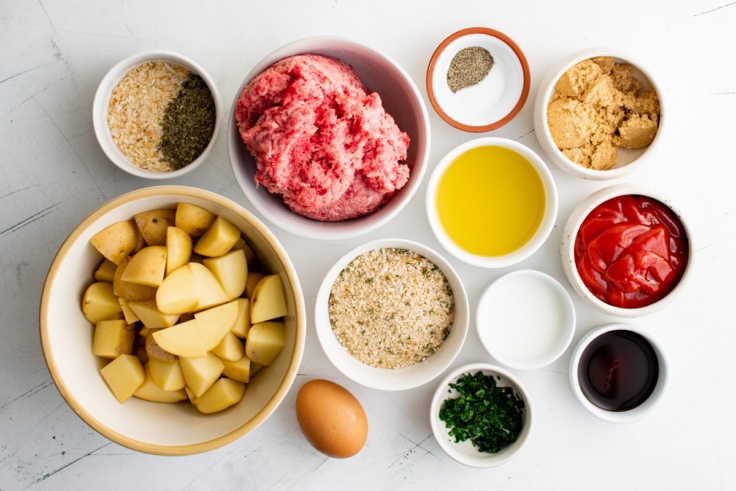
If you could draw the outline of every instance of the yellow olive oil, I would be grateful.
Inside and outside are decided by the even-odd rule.
[[[545,190],[540,176],[534,167],[525,157],[510,149],[494,146],[483,146],[466,151],[451,162],[439,180],[436,195],[436,204],[440,222],[450,239],[466,252],[480,256],[495,257],[509,254],[517,250],[532,238],[539,227],[545,210]]]

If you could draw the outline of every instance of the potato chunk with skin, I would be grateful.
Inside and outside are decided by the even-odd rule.
[[[92,325],[102,320],[112,319],[123,310],[114,292],[113,285],[107,282],[94,282],[86,289],[82,299],[82,311],[84,316]]]
[[[255,263],[256,257],[254,250],[250,247],[243,237],[241,236],[235,244],[231,250],[243,250],[245,254],[247,262],[249,266],[253,265]]]
[[[187,387],[191,390],[197,399],[208,390],[220,377],[224,368],[223,362],[214,354],[208,353],[206,356],[193,358],[183,357],[179,358],[180,367]]]
[[[213,274],[225,291],[229,298],[236,298],[241,296],[245,290],[248,271],[247,260],[244,251],[241,249],[228,252],[221,256],[209,258],[204,258],[202,262]]]
[[[254,290],[256,286],[265,275],[263,272],[257,271],[249,270],[248,275],[246,281],[246,286],[245,295],[248,299],[252,299]]]
[[[90,243],[106,258],[116,264],[120,264],[120,262],[134,252],[139,246],[141,242],[141,237],[137,228],[132,220],[124,220],[112,224],[97,233],[90,239]]]
[[[198,286],[200,292],[196,309],[198,311],[210,308],[227,302],[231,300],[211,271],[202,264],[194,262],[188,263],[192,271],[193,280]]]
[[[156,287],[152,286],[133,283],[125,281],[122,278],[129,262],[129,258],[125,258],[120,263],[116,271],[113,283],[114,291],[117,296],[130,300],[138,301],[139,300],[147,300],[155,297],[156,293]]]
[[[172,209],[159,209],[155,210],[150,210],[138,213],[132,217],[143,239],[147,245],[165,245],[168,226],[174,225],[176,210]]]
[[[285,345],[285,330],[283,322],[273,321],[264,321],[266,322],[254,323],[250,328],[245,345],[245,355],[253,362],[263,366],[268,366],[273,362],[282,350]]]
[[[112,283],[114,281],[114,277],[117,267],[117,265],[108,259],[103,259],[103,260],[98,267],[93,276],[96,281],[104,281]]]
[[[228,332],[219,344],[210,351],[224,361],[235,361],[244,356],[244,343],[236,336],[232,332]]]
[[[120,278],[123,282],[138,284],[153,287],[158,287],[162,283],[166,269],[167,255],[167,250],[165,246],[147,246],[135,253],[128,262]]]
[[[176,269],[188,263],[191,257],[193,245],[192,238],[187,232],[180,228],[176,227],[168,227],[166,237],[167,258],[166,267],[166,273],[167,275]]]
[[[176,356],[173,354],[160,347],[153,336],[154,333],[160,329],[151,329],[145,337],[145,347],[147,355],[149,359],[155,358],[164,361],[172,361],[176,359]]]
[[[165,361],[155,358],[150,358],[148,362],[148,369],[154,382],[164,391],[172,391],[182,389],[186,386],[178,359],[170,361]]]
[[[194,311],[199,301],[200,292],[199,285],[195,280],[190,263],[176,269],[167,275],[162,283],[158,288],[155,295],[157,307],[162,313],[169,314],[182,314]]]
[[[162,389],[156,384],[150,371],[150,367],[147,364],[144,368],[145,377],[144,381],[138,389],[134,392],[133,396],[147,401],[165,403],[174,403],[187,400],[187,396],[183,388],[175,390],[166,390]]]
[[[250,314],[249,299],[243,297],[235,299],[238,305],[238,314],[234,323],[230,330],[230,332],[240,338],[246,338],[249,329],[251,325]]]
[[[124,354],[119,356],[103,367],[99,372],[117,400],[122,403],[129,399],[138,389],[143,383],[145,379],[145,373],[142,365],[138,357],[128,354]]]
[[[201,236],[210,226],[216,217],[214,214],[198,206],[189,203],[181,202],[177,205],[175,217],[175,226],[182,229],[187,232],[190,236],[195,237]]]
[[[199,411],[204,414],[209,414],[221,411],[238,403],[243,398],[245,391],[245,384],[228,378],[220,378],[204,393],[196,399],[196,406]]]
[[[198,254],[208,257],[216,257],[221,256],[230,251],[237,242],[241,235],[240,230],[227,220],[221,216],[217,216],[215,220],[199,239],[194,246],[193,251]]]
[[[250,302],[250,315],[252,324],[273,319],[284,316],[288,313],[281,278],[279,274],[271,274],[263,277],[254,288]]]
[[[234,361],[223,360],[224,368],[222,375],[234,380],[245,383],[249,383],[251,372],[251,361],[247,356],[243,356],[239,359]]]
[[[155,299],[150,300],[134,301],[127,301],[128,306],[143,324],[146,328],[161,328],[170,327],[176,324],[180,317],[180,314],[163,314],[158,308]]]
[[[104,320],[96,323],[93,335],[92,352],[94,355],[102,358],[113,359],[123,354],[132,354],[136,335],[136,331],[135,327],[129,327],[125,320]]]

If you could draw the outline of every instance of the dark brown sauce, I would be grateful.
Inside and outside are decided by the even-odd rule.
[[[637,333],[626,330],[615,330],[604,333],[593,340],[583,352],[578,368],[578,376],[581,389],[590,402],[604,410],[615,411],[624,411],[632,409],[643,403],[653,392],[657,384],[659,376],[659,365],[657,355],[650,343],[642,336]]]

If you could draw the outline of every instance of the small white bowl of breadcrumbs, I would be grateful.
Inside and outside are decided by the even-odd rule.
[[[355,248],[340,258],[326,274],[316,297],[315,324],[319,341],[328,358],[345,376],[369,388],[391,391],[408,390],[431,381],[443,373],[455,359],[463,345],[468,329],[468,301],[463,284],[452,266],[439,254],[423,244],[406,239],[388,238],[372,241]]]
[[[133,175],[148,179],[169,179],[189,173],[202,164],[213,147],[221,125],[222,115],[219,92],[213,80],[201,66],[186,56],[168,51],[145,51],[128,57],[114,65],[102,79],[96,92],[93,107],[93,121],[95,133],[102,150],[117,167]]]
[[[635,58],[614,48],[591,48],[574,53],[555,64],[541,80],[533,111],[535,134],[544,152],[551,161],[569,174],[591,180],[606,180],[620,178],[642,167],[652,156],[653,150],[662,139],[662,126],[664,119],[662,95],[653,78]]]

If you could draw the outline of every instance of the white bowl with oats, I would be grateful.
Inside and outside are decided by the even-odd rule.
[[[201,66],[186,56],[171,51],[144,51],[128,57],[114,65],[101,80],[95,95],[93,106],[93,124],[97,139],[106,156],[119,168],[138,177],[150,179],[167,179],[181,176],[194,170],[204,162],[215,143],[222,120],[219,91],[213,80]]]
[[[469,321],[468,301],[463,284],[452,266],[439,254],[425,245],[405,239],[387,238],[372,241],[355,248],[340,258],[325,275],[317,294],[315,309],[315,324],[319,341],[328,358],[345,376],[362,385],[379,390],[395,391],[411,389],[431,381],[443,373],[456,358],[466,338]]]

